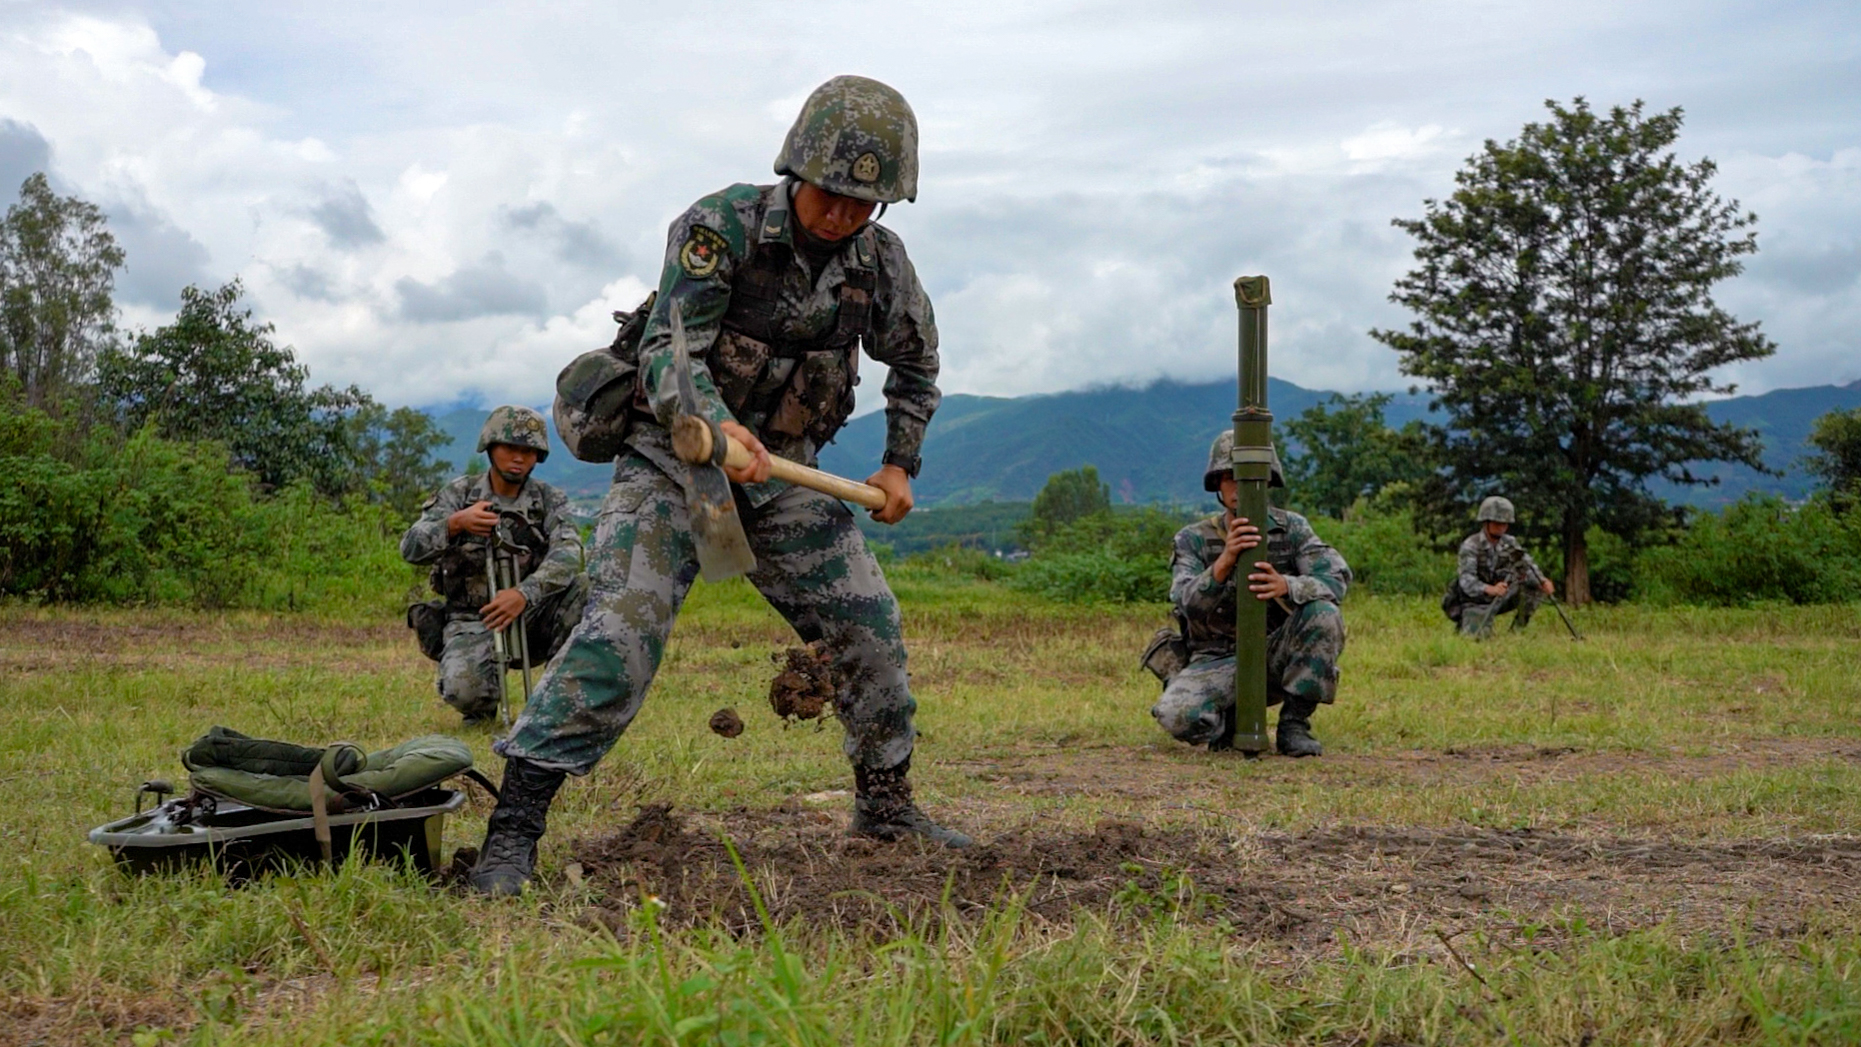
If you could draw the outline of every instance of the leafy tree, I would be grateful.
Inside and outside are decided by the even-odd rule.
[[[115,341],[114,275],[125,259],[97,206],[75,197],[58,197],[43,173],[34,173],[21,186],[19,199],[0,219],[0,364],[14,377],[27,405],[56,411],[87,377],[98,355]]]
[[[449,444],[449,438],[427,413],[407,406],[391,410],[370,400],[352,413],[345,422],[345,441],[354,471],[347,488],[388,506],[397,515],[410,518],[418,513],[420,504],[450,474],[451,464],[432,455],[435,449]]]
[[[1526,125],[1518,139],[1502,145],[1489,140],[1456,176],[1457,188],[1446,201],[1426,200],[1424,218],[1394,222],[1417,239],[1417,267],[1399,280],[1390,298],[1416,314],[1408,330],[1373,330],[1372,335],[1401,354],[1403,371],[1427,381],[1447,422],[1429,433],[1444,470],[1427,485],[1432,523],[1465,525],[1479,496],[1506,492],[1520,509],[1519,532],[1562,542],[1567,596],[1576,603],[1590,599],[1586,533],[1593,523],[1629,539],[1664,513],[1646,485],[1652,476],[1688,485],[1709,482],[1691,472],[1690,463],[1731,460],[1762,469],[1756,433],[1711,421],[1696,398],[1735,390],[1710,378],[1714,368],[1770,355],[1775,348],[1754,323],[1741,323],[1714,303],[1712,286],[1743,271],[1743,257],[1756,251],[1755,216],[1718,197],[1708,185],[1716,169],[1710,159],[1684,164],[1671,151],[1682,123],[1681,109],[1646,115],[1640,102],[1599,115],[1580,97],[1569,108],[1549,101],[1550,120]]]
[[[215,440],[227,446],[233,464],[248,471],[269,489],[306,479],[326,494],[345,494],[355,483],[356,467],[347,441],[354,434],[347,416],[374,402],[357,387],[304,389],[309,370],[297,362],[291,349],[271,342],[272,324],[253,322],[251,310],[239,308],[243,285],[236,279],[213,292],[190,286],[182,290],[182,306],[173,323],[138,337],[132,347],[105,352],[99,362],[99,387],[127,429],[153,425],[163,437],[176,440]]]
[[[1051,474],[1034,501],[1030,516],[1024,526],[1024,536],[1031,545],[1073,522],[1096,513],[1108,512],[1110,507],[1109,486],[1101,481],[1095,465],[1085,465],[1080,468]]]
[[[1808,440],[1818,453],[1809,457],[1807,464],[1812,472],[1819,476],[1838,505],[1844,508],[1861,496],[1861,408],[1831,411],[1816,419]]]
[[[1421,423],[1412,421],[1398,431],[1386,426],[1383,413],[1393,395],[1386,393],[1350,396],[1334,394],[1327,400],[1310,408],[1284,426],[1288,435],[1296,440],[1302,450],[1282,456],[1290,492],[1297,504],[1339,519],[1360,497],[1373,497],[1389,483],[1420,483],[1429,473],[1428,442]]]

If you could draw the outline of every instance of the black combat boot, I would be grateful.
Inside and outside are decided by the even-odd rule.
[[[489,896],[519,896],[534,871],[538,842],[545,832],[547,811],[566,774],[562,771],[546,769],[520,758],[508,758],[498,804],[488,820],[487,836],[468,881],[472,889]]]
[[[1282,703],[1276,731],[1276,748],[1280,754],[1295,757],[1318,756],[1323,754],[1323,746],[1310,732],[1310,717],[1318,704],[1310,701],[1289,697]]]
[[[870,770],[856,765],[856,809],[848,831],[849,835],[895,841],[910,835],[917,835],[950,848],[960,849],[972,846],[974,841],[964,833],[937,825],[915,805],[908,776],[910,762],[909,758],[892,769]]]

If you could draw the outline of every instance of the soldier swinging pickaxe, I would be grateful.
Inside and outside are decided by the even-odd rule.
[[[671,428],[675,453],[690,466],[691,479],[686,489],[689,514],[700,567],[706,580],[714,582],[746,573],[756,566],[723,466],[738,469],[750,465],[754,457],[748,449],[725,434],[719,425],[703,414],[692,376],[691,362],[679,302],[670,303],[672,373],[680,411]],[[822,492],[876,510],[886,505],[886,493],[874,486],[849,480],[772,455],[770,478]]]

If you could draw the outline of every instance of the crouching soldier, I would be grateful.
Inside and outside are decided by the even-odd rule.
[[[423,634],[422,648],[439,662],[437,686],[442,698],[462,714],[468,725],[496,717],[502,684],[492,633],[521,620],[530,640],[531,657],[540,668],[580,619],[587,592],[579,534],[569,516],[567,497],[558,489],[529,475],[550,453],[543,415],[525,406],[501,406],[491,412],[482,429],[476,450],[487,454],[489,468],[482,474],[454,478],[425,503],[421,517],[402,536],[401,554],[410,564],[431,565],[430,582],[443,601],[412,608],[409,624]],[[495,532],[513,544],[519,584],[492,595],[487,572],[487,554]]]
[[[1554,593],[1554,584],[1543,574],[1520,543],[1506,532],[1515,519],[1514,505],[1505,497],[1489,496],[1481,504],[1477,516],[1481,529],[1463,541],[1458,552],[1458,573],[1441,602],[1443,610],[1465,635],[1490,636],[1493,622],[1499,614],[1516,611],[1511,627],[1515,631],[1525,629],[1544,597]]]
[[[1318,705],[1334,702],[1345,630],[1339,606],[1352,577],[1343,556],[1317,536],[1303,515],[1269,507],[1264,538],[1265,556],[1253,551],[1264,542],[1258,522],[1236,516],[1237,489],[1231,466],[1233,433],[1222,433],[1211,447],[1204,489],[1218,493],[1225,511],[1183,528],[1174,539],[1171,597],[1183,634],[1185,665],[1170,676],[1152,714],[1164,730],[1181,741],[1201,745],[1215,740],[1235,699],[1236,601],[1242,573],[1252,598],[1268,602],[1268,703],[1280,705],[1275,745],[1282,755],[1322,756],[1323,748],[1311,732],[1310,717]],[[1284,477],[1275,455],[1268,487],[1284,488]]]

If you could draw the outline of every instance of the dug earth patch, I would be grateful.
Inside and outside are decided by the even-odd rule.
[[[1348,827],[1290,833],[1151,827],[1132,821],[1106,821],[1088,832],[1011,829],[960,853],[915,843],[889,844],[846,838],[843,816],[797,806],[702,815],[649,804],[620,832],[576,841],[566,875],[594,892],[590,918],[620,935],[638,926],[640,906],[651,903],[662,926],[692,926],[716,920],[737,934],[755,931],[761,923],[724,839],[734,847],[773,920],[887,936],[950,919],[973,919],[1013,898],[1034,920],[1065,924],[1084,909],[1115,919],[1188,918],[1224,927],[1242,940],[1280,944],[1297,952],[1330,952],[1344,942],[1402,949],[1475,928],[1552,933],[1563,917],[1580,913],[1589,929],[1618,933],[1669,923],[1684,932],[1767,938],[1801,935],[1816,913],[1854,912],[1861,901],[1861,838],[1845,836],[1771,841],[1695,842],[1513,830]]]

